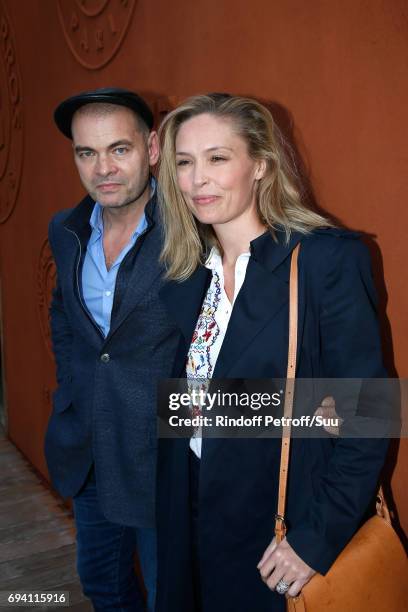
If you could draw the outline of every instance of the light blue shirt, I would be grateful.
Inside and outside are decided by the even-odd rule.
[[[103,222],[103,208],[96,202],[90,220],[92,230],[84,260],[82,272],[82,291],[86,306],[105,337],[109,334],[110,324],[115,289],[116,279],[120,265],[126,255],[135,244],[137,239],[146,228],[148,224],[144,213],[129,242],[123,249],[109,270],[106,266],[103,244],[104,227]]]

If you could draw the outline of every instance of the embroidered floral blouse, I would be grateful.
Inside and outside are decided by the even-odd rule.
[[[207,392],[208,382],[212,376],[228,325],[235,300],[243,284],[250,255],[249,252],[241,254],[238,258],[235,265],[235,274],[234,295],[232,305],[227,296],[224,287],[224,279],[222,259],[217,249],[213,247],[205,264],[208,269],[212,270],[212,279],[206,295],[196,324],[187,358],[186,371],[189,389],[203,390]],[[201,428],[197,428],[190,442],[190,446],[197,457],[201,459],[201,447],[202,443]],[[193,417],[201,414],[200,407],[192,407]]]

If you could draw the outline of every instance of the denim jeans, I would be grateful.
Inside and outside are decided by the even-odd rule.
[[[134,568],[134,556],[137,551],[148,596],[147,608],[148,612],[153,612],[155,603],[157,565],[156,544],[156,534],[155,529],[129,527],[113,523],[107,520],[102,513],[98,499],[94,471],[92,470],[83,488],[73,499],[75,520],[77,533],[77,567],[84,594],[90,598],[96,612],[145,612],[146,608],[141,587],[137,579]]]

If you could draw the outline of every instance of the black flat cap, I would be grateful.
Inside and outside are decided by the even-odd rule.
[[[102,88],[91,91],[87,91],[71,97],[60,103],[54,112],[54,119],[57,126],[62,133],[67,137],[72,139],[71,126],[73,116],[78,109],[83,106],[90,103],[108,103],[126,107],[134,111],[145,123],[150,131],[154,123],[154,119],[152,111],[144,100],[134,92],[125,89],[117,88]]]

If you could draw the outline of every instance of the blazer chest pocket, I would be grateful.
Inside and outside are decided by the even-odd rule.
[[[53,408],[56,413],[62,413],[71,405],[72,401],[72,392],[70,384],[62,384],[54,391],[53,396]]]

